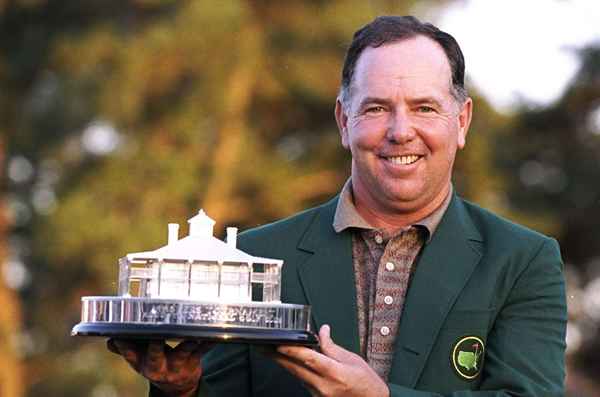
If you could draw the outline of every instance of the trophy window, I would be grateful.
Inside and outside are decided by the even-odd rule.
[[[159,268],[153,265],[152,261],[130,261],[123,257],[119,261],[119,281],[118,294],[123,296],[144,297],[158,296],[158,285],[157,281],[159,276],[158,272]]]
[[[158,284],[158,292],[157,296],[161,298],[188,298],[190,286],[189,280],[190,264],[186,262],[161,261],[152,265],[157,267],[160,276]]]
[[[277,264],[254,264],[253,266],[252,279],[252,300],[256,301],[271,302],[280,302],[280,293],[281,287],[280,283],[281,277],[281,265]]]
[[[191,267],[190,276],[190,287],[189,296],[191,299],[202,300],[211,300],[219,297],[219,265],[215,262],[200,262],[198,263],[193,263]]]

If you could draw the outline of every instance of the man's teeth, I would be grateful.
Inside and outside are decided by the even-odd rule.
[[[394,164],[398,164],[403,165],[411,164],[415,162],[419,159],[419,156],[415,155],[405,155],[407,156],[388,157],[388,160]]]

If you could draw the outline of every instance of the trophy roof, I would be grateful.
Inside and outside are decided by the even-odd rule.
[[[175,260],[219,262],[253,263],[276,264],[283,264],[282,260],[252,256],[212,236],[205,237],[195,236],[188,236],[177,241],[152,251],[147,251],[127,254],[127,259],[132,260]]]
[[[212,229],[215,222],[210,218],[206,214],[203,210],[199,210],[199,214],[189,220],[190,226],[190,231],[189,235],[181,239],[177,238],[177,227],[174,223],[176,229],[169,232],[169,240],[168,244],[155,250],[132,253],[127,254],[126,258],[131,261],[136,260],[159,260],[192,261],[225,262],[246,263],[283,264],[282,260],[252,256],[240,250],[235,247],[236,233],[236,229],[232,230],[231,236],[228,229],[228,244],[220,240],[212,235]]]

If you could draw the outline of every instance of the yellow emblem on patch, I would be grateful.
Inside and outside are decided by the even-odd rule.
[[[456,373],[462,378],[468,380],[473,380],[478,376],[482,368],[483,361],[485,350],[485,345],[482,339],[476,336],[464,336],[455,343],[451,356],[451,362]]]

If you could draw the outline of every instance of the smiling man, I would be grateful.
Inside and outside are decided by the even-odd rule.
[[[556,241],[510,222],[461,199],[452,189],[451,176],[456,153],[465,146],[473,105],[464,88],[464,60],[457,42],[449,35],[412,17],[379,17],[357,32],[347,53],[335,113],[342,144],[352,155],[351,176],[336,199],[284,220],[239,235],[240,248],[254,254],[284,259],[282,301],[313,305],[313,326],[319,330],[320,350],[282,345],[271,355],[254,346],[220,345],[203,355],[205,346],[187,342],[174,349],[153,342],[147,350],[121,341],[110,341],[110,349],[123,355],[132,366],[153,382],[151,395],[204,396],[456,396],[498,396],[557,397],[563,395],[566,312],[564,284],[560,255]]]
[[[361,216],[373,226],[392,230],[407,226],[429,215],[441,205],[450,192],[452,167],[457,149],[463,149],[471,117],[472,99],[453,93],[462,89],[454,89],[449,62],[441,46],[426,36],[419,35],[376,47],[368,47],[362,52],[349,81],[336,105],[336,118],[341,134],[343,146],[352,152],[352,187],[354,203]]]

